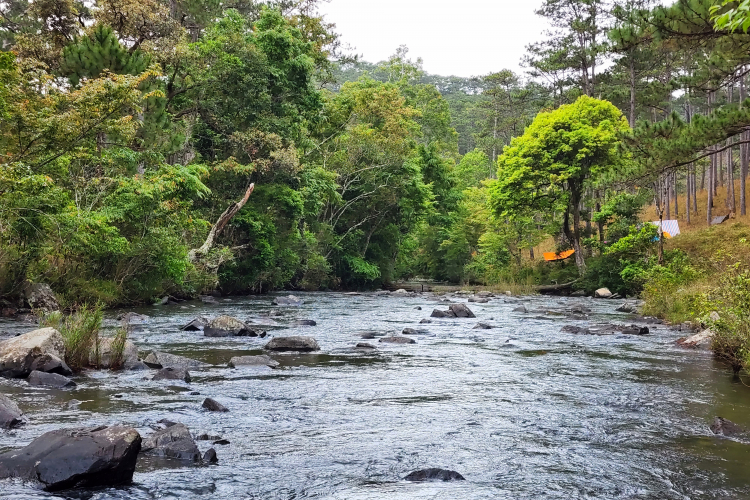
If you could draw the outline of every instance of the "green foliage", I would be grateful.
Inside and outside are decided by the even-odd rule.
[[[110,366],[111,369],[118,369],[122,367],[124,362],[124,351],[127,340],[128,334],[127,330],[124,328],[119,328],[111,342],[110,347],[111,351]]]
[[[709,325],[714,334],[711,347],[718,359],[727,364],[737,373],[741,370],[747,370],[750,365],[750,271],[743,269],[738,264],[728,270],[722,278],[719,286],[708,294],[705,306],[714,310],[709,313],[706,309],[704,319]],[[718,317],[712,313],[718,313]]]
[[[750,27],[750,0],[724,0],[719,4],[711,6],[711,13],[717,30],[721,30],[736,31],[740,30],[746,33]]]
[[[77,372],[89,366],[99,366],[99,333],[103,316],[101,305],[93,306],[84,305],[75,312],[69,315],[64,315],[60,312],[51,313],[41,318],[40,322],[43,326],[55,328],[62,334],[65,347],[65,361],[72,370]]]

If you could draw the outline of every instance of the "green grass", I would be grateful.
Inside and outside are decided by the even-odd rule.
[[[77,372],[92,365],[98,366],[100,358],[99,353],[99,333],[103,317],[102,306],[91,307],[84,305],[71,315],[65,315],[60,312],[51,313],[41,318],[40,323],[44,326],[53,327],[61,333],[65,346],[65,361],[72,370]]]

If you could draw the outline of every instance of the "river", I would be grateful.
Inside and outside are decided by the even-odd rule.
[[[632,323],[630,316],[613,311],[621,302],[589,299],[496,297],[486,304],[469,304],[478,319],[435,319],[431,324],[418,324],[434,309],[448,306],[430,294],[406,297],[307,292],[303,307],[272,307],[272,296],[225,298],[214,304],[195,302],[134,309],[150,316],[150,322],[130,335],[143,352],[154,349],[190,357],[215,365],[205,370],[191,370],[191,384],[146,380],[147,372],[89,372],[75,378],[78,388],[66,391],[28,387],[23,380],[0,380],[0,391],[12,397],[26,413],[29,423],[14,431],[0,431],[0,451],[23,446],[44,432],[62,427],[126,424],[147,435],[158,420],[165,418],[186,424],[192,432],[219,435],[231,443],[217,446],[218,465],[200,466],[142,458],[131,486],[50,494],[16,482],[0,482],[0,499],[303,499],[727,499],[750,498],[750,444],[713,436],[708,426],[717,414],[750,428],[750,390],[704,352],[674,346],[681,333],[656,325],[648,336],[567,334],[560,331],[563,325],[583,326],[600,322]],[[233,355],[258,354],[268,338],[204,338],[201,332],[181,332],[178,327],[199,315],[216,316],[220,313],[267,323],[268,335],[309,335],[322,346],[319,354],[272,356],[281,363],[280,369],[225,367]],[[406,327],[422,330],[412,345],[388,345],[369,339],[378,349],[370,354],[352,350],[364,331],[399,332]],[[409,471],[437,466],[460,472],[467,481],[444,483],[411,483],[401,480]],[[0,338],[31,330],[31,325],[0,319]],[[210,413],[200,408],[204,397],[212,397],[229,408],[230,413]],[[593,310],[586,320],[574,320],[563,316],[579,303]],[[315,327],[292,326],[297,319],[315,319]],[[115,328],[117,311],[110,311],[105,326]],[[479,320],[495,327],[489,330],[472,329]],[[522,303],[531,311],[526,314],[512,311]],[[198,441],[202,452],[211,442]]]

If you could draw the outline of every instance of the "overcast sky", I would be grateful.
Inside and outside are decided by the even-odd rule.
[[[327,21],[335,23],[344,41],[367,61],[376,62],[386,59],[402,44],[410,49],[409,58],[423,57],[426,72],[447,76],[454,75],[467,77],[485,74],[507,68],[518,72],[522,71],[519,64],[527,44],[542,39],[542,33],[547,27],[546,21],[533,13],[543,0],[333,0],[320,4]]]

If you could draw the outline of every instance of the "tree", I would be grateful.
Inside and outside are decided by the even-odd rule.
[[[491,188],[491,204],[497,215],[503,217],[526,214],[529,210],[549,214],[560,211],[563,216],[562,230],[576,253],[576,263],[582,276],[585,270],[584,256],[581,244],[581,211],[584,195],[589,188],[595,187],[610,175],[628,164],[627,158],[618,151],[619,136],[629,129],[627,121],[619,110],[611,103],[586,96],[582,96],[572,104],[562,106],[555,111],[539,113],[523,135],[513,140],[498,160],[498,180]]]

